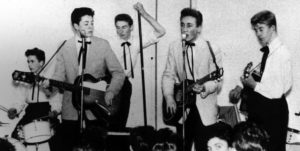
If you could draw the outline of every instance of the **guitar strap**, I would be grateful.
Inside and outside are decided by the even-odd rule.
[[[214,64],[215,64],[216,70],[217,71],[220,69],[216,62],[215,54],[214,53],[211,46],[209,41],[206,41],[208,45],[210,52],[211,53]]]

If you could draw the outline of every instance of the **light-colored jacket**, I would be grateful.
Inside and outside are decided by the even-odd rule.
[[[183,81],[186,75],[183,71],[183,61],[182,44],[181,40],[177,40],[170,44],[166,66],[162,78],[162,85],[163,95],[166,96],[174,95],[174,84]],[[222,80],[221,82],[213,81],[209,81],[204,83],[207,92],[211,94],[205,98],[201,98],[198,94],[196,104],[201,118],[204,125],[210,125],[215,123],[217,119],[217,114],[218,110],[217,105],[217,93],[220,89],[222,85]],[[194,75],[195,79],[200,79],[210,73],[216,70],[215,64],[213,62],[212,56],[210,52],[206,41],[199,36],[195,42],[195,47],[193,47],[194,55]],[[219,67],[222,67],[222,54],[219,48],[212,44],[211,45],[213,50],[216,58],[216,61]]]
[[[114,95],[118,94],[124,82],[125,76],[123,69],[114,53],[111,49],[110,45],[106,40],[96,37],[91,37],[91,44],[89,44],[87,52],[86,65],[85,73],[88,73],[97,78],[106,76],[106,71],[109,71],[112,77],[110,85],[107,90],[113,92]],[[78,57],[75,40],[75,36],[74,38],[69,39],[61,49],[57,56],[56,68],[53,75],[53,79],[55,79],[59,81],[63,81],[69,83],[74,83],[75,79],[77,78],[78,74],[79,67],[77,57]],[[62,106],[62,119],[67,120],[78,120],[78,112],[74,107],[72,103],[72,93],[69,91],[64,91]],[[88,110],[86,113],[87,117],[91,120],[95,119],[94,115]]]

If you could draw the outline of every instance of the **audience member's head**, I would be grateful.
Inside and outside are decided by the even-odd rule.
[[[16,151],[16,149],[13,144],[12,144],[6,139],[0,138],[0,150],[3,151]]]
[[[73,151],[104,151],[105,149],[106,132],[104,129],[97,127],[90,127],[84,131],[81,138],[77,140],[77,142],[75,146],[73,146]]]
[[[182,142],[179,138],[178,135],[168,128],[164,128],[157,131],[156,139],[156,143],[154,145],[152,149],[152,151],[176,151],[180,148],[179,144],[182,144]]]
[[[207,144],[208,150],[209,151],[229,151],[231,142],[231,134],[232,130],[231,126],[223,122],[218,122],[220,123],[215,124],[210,127],[212,129],[211,131],[213,132],[208,140]]]
[[[248,122],[243,122],[236,125],[233,130],[232,145],[233,148],[237,151],[268,151],[269,145],[269,137],[266,131],[265,130],[254,123]]]
[[[130,144],[132,148],[133,151],[151,151],[153,146],[155,142],[156,134],[156,132],[154,128],[150,126],[141,126],[132,129],[130,135]]]

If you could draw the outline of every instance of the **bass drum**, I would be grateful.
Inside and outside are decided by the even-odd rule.
[[[1,138],[7,140],[9,142],[15,147],[16,151],[26,151],[26,149],[24,145],[19,141],[13,138],[7,137],[3,138]]]

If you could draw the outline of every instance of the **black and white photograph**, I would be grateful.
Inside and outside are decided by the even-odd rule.
[[[300,1],[294,0],[159,0],[0,0],[0,16],[1,20],[0,31],[0,71],[0,151],[6,151],[300,151],[300,82],[300,25]]]

